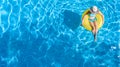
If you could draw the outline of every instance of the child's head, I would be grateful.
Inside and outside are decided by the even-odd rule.
[[[93,13],[97,13],[99,11],[97,7],[98,6],[94,6],[90,8],[90,12]]]

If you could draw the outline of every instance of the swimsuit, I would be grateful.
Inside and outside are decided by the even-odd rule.
[[[91,12],[89,20],[90,22],[94,22],[98,19],[96,19],[96,15],[92,13]],[[91,18],[92,16],[92,20]]]

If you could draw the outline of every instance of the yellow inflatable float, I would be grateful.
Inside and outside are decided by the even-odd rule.
[[[89,21],[89,17],[90,9],[87,9],[82,15],[82,19],[83,23],[82,21],[82,26],[86,29],[90,31],[92,30],[92,28]],[[102,27],[104,20],[103,16],[99,13],[97,13],[96,16],[97,22],[96,20],[98,28],[99,29]]]

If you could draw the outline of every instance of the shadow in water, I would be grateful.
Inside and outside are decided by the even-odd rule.
[[[63,14],[64,14],[64,22],[62,22],[66,24],[64,25],[66,25],[73,30],[75,30],[80,24],[80,20],[81,18],[79,14],[78,16],[78,14],[68,10],[65,10]]]

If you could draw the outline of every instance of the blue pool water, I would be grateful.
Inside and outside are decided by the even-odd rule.
[[[120,0],[0,0],[0,67],[120,67],[120,36],[120,6]],[[84,11],[95,4],[99,9],[103,13],[105,18],[105,22],[103,26],[99,31],[97,37],[98,38],[97,42],[94,42],[93,39],[92,33],[89,31],[80,26],[81,22],[81,16]]]

